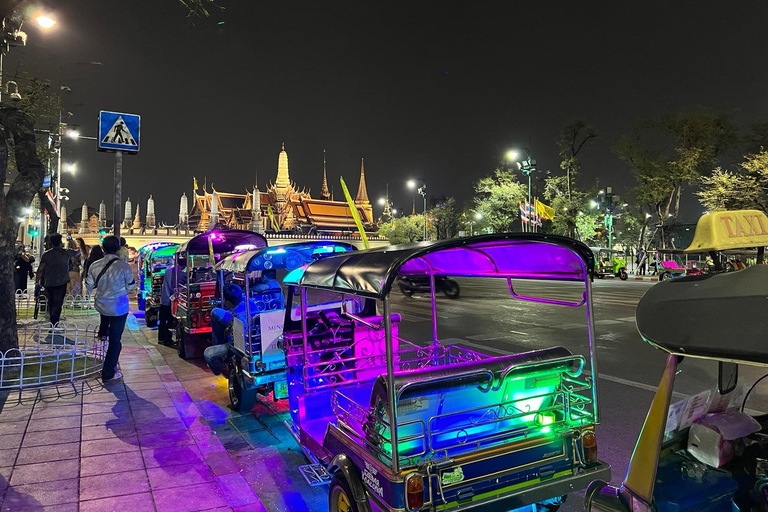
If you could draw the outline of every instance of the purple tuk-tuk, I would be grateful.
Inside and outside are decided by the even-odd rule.
[[[541,510],[556,511],[566,494],[583,489],[594,479],[610,479],[610,467],[598,459],[594,426],[598,422],[597,381],[591,282],[594,271],[594,253],[582,243],[564,237],[536,234],[496,234],[388,247],[333,256],[312,263],[301,273],[285,278],[288,293],[283,343],[288,367],[289,428],[311,463],[300,468],[311,485],[329,483],[329,510],[333,512],[412,511],[507,511],[536,505]],[[554,311],[563,307],[584,308],[589,355],[574,354],[562,346],[496,357],[440,342],[435,281],[442,276],[504,280],[513,299],[548,304]],[[427,275],[431,281],[431,341],[419,343],[403,339],[390,295],[397,276]],[[579,299],[571,301],[529,296],[516,288],[522,280],[564,281],[579,289]],[[509,310],[489,304],[488,315],[505,315]],[[466,324],[467,336],[478,333]]]

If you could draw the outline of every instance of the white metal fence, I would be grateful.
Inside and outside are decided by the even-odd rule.
[[[83,327],[61,322],[55,328],[49,323],[42,323],[34,325],[19,325],[19,348],[0,353],[0,390],[26,389],[74,381],[100,372],[106,355],[107,342],[97,338],[97,326],[91,325]]]
[[[81,317],[95,315],[99,315],[95,308],[93,295],[75,295],[67,294],[64,299],[62,314],[63,317]],[[15,295],[17,319],[26,319],[33,318],[36,300],[33,294],[26,291],[17,290]],[[42,292],[38,298],[38,319],[46,320],[48,312],[48,299]]]

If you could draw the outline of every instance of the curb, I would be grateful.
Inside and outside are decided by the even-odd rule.
[[[634,280],[639,281],[646,281],[655,282],[659,281],[658,276],[651,276],[653,277],[645,276],[636,276],[635,275]]]

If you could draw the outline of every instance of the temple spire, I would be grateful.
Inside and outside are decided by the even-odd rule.
[[[326,152],[324,148],[323,153],[323,177],[321,190],[320,195],[320,199],[325,200],[329,200],[331,197],[328,187],[327,181],[326,162]]]
[[[361,161],[360,179],[359,186],[355,202],[360,203],[368,203],[369,201],[365,180],[364,157]]]
[[[179,215],[179,228],[186,228],[188,221],[188,201],[187,197],[184,192],[180,200]]]
[[[79,231],[80,234],[85,234],[89,232],[88,225],[88,209],[87,204],[88,203],[84,202],[82,207],[81,214],[81,221]]]
[[[384,208],[382,215],[383,221],[387,221],[391,220],[391,211],[389,198],[388,191],[388,184],[387,182],[386,188],[386,192]]]
[[[147,202],[147,210],[146,217],[145,226],[150,229],[154,229],[156,224],[155,209],[154,201],[151,193]]]
[[[275,187],[277,191],[284,194],[290,186],[290,182],[287,151],[286,153],[283,142],[281,152],[279,153],[278,164],[278,171],[275,183]]]
[[[98,213],[99,220],[99,224],[98,222],[99,229],[103,229],[106,228],[107,217],[106,214],[106,205],[104,201],[102,200],[99,206],[99,215]]]

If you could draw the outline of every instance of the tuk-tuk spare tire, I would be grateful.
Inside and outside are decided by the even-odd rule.
[[[158,311],[153,308],[149,308],[145,310],[145,322],[146,326],[152,328],[158,326]]]
[[[257,398],[257,391],[254,389],[246,389],[244,380],[241,369],[236,364],[230,363],[228,374],[228,388],[230,401],[232,409],[238,412],[249,412],[255,405]]]

